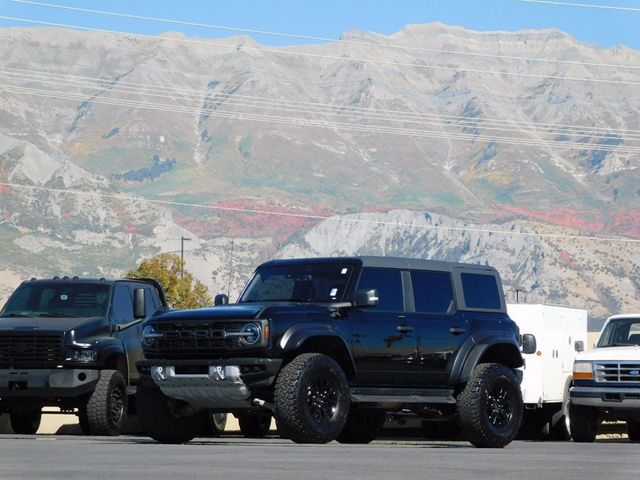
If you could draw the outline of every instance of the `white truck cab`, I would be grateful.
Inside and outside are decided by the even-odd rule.
[[[599,423],[604,420],[626,421],[628,437],[632,441],[640,441],[640,313],[612,316],[605,323],[594,349],[580,354],[575,359],[573,370],[573,386],[570,390],[570,418],[572,439],[577,442],[592,442],[595,438]]]

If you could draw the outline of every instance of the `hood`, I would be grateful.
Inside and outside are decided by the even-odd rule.
[[[576,361],[634,361],[640,363],[640,346],[634,345],[629,346],[605,347],[596,348],[590,351],[582,352],[576,356]]]
[[[78,328],[88,323],[102,319],[102,317],[88,317],[83,318],[71,317],[0,317],[0,332],[7,331],[27,331],[31,330],[42,331],[56,331],[63,332]]]
[[[153,321],[194,320],[241,319],[253,319],[263,310],[264,305],[231,305],[185,310],[176,310],[162,311],[155,314],[152,318]]]

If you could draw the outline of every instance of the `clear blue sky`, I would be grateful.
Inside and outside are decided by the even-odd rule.
[[[482,31],[491,30],[511,31],[528,28],[555,28],[567,32],[582,41],[606,47],[621,44],[640,49],[640,0],[564,0],[567,2],[630,8],[626,11],[597,8],[576,7],[536,3],[527,3],[517,0],[250,0],[103,0],[99,1],[63,0],[40,0],[44,3],[54,4],[234,27],[324,37],[337,39],[343,32],[356,29],[391,34],[411,23],[427,23],[436,21]],[[0,0],[0,15],[135,33],[156,34],[168,31],[180,31],[190,36],[214,37],[231,35],[230,32],[114,17],[15,3],[8,0]],[[286,39],[270,36],[250,35],[260,42],[271,45],[309,42],[304,40]],[[27,23],[0,19],[0,26],[27,26]]]

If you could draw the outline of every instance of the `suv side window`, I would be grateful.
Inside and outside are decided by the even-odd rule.
[[[133,317],[133,307],[132,292],[128,285],[124,284],[116,284],[115,287],[114,296],[112,304],[113,310],[112,318],[115,323],[122,324],[132,321]]]
[[[452,312],[455,306],[453,288],[450,274],[446,272],[426,271],[411,271],[411,278],[413,289],[415,308],[417,312],[446,314]]]
[[[495,276],[491,275],[472,273],[462,273],[461,277],[464,293],[466,307],[470,308],[491,309],[500,309],[501,305],[500,296],[497,283]]]
[[[357,290],[364,290],[375,289],[378,291],[379,301],[378,305],[374,308],[381,311],[404,311],[404,301],[401,271],[395,269],[373,268],[363,268],[358,284]]]
[[[160,300],[157,291],[154,287],[149,286],[145,286],[145,288],[146,318],[150,317],[159,308],[160,304]]]

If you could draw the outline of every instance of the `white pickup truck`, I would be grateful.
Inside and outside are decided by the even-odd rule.
[[[595,438],[599,423],[604,420],[626,421],[628,437],[632,441],[640,441],[640,314],[618,315],[609,318],[604,325],[595,349],[578,354],[574,362],[573,375],[573,386],[570,390],[570,425],[572,439],[577,442],[592,442]]]

